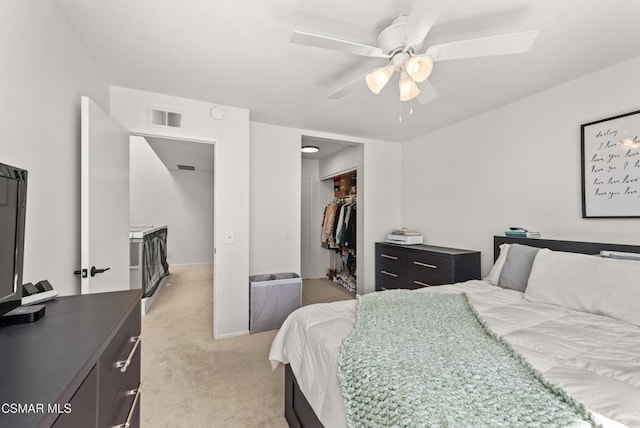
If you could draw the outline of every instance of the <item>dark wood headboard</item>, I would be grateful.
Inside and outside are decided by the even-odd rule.
[[[601,250],[640,253],[640,246],[632,245],[603,243],[572,241],[553,240],[536,238],[494,236],[494,261],[498,258],[500,250],[499,246],[506,243],[509,244],[515,243],[535,247],[547,248],[551,250],[587,254],[598,254]]]

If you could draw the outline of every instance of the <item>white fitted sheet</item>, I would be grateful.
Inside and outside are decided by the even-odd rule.
[[[416,292],[453,293],[467,292],[470,296],[470,301],[491,329],[506,340],[552,383],[560,386],[589,409],[598,421],[607,427],[640,427],[640,327],[602,316],[578,312],[551,305],[532,303],[523,299],[523,293],[494,286],[484,281],[475,281],[422,289]],[[290,365],[302,391],[325,427],[337,428],[346,426],[343,400],[337,376],[337,359],[342,341],[354,326],[356,300],[310,305],[297,310],[289,316],[274,339],[269,356],[273,368],[282,363]]]

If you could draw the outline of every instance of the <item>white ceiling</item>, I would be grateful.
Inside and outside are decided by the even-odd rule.
[[[154,137],[144,137],[158,157],[169,170],[179,170],[178,165],[194,166],[196,172],[213,172],[214,168],[214,148],[213,144],[202,143]]]
[[[390,84],[377,96],[368,92],[363,82],[357,91],[340,100],[325,99],[327,95],[350,80],[385,61],[289,43],[292,30],[302,30],[376,46],[377,34],[396,16],[410,12],[414,0],[379,1],[363,0],[255,0],[233,1],[211,0],[54,0],[112,84],[250,109],[252,121],[393,141],[403,141],[453,123],[640,54],[640,0],[449,0],[440,18],[428,36],[426,45],[457,40],[536,29],[542,30],[531,51],[527,54],[452,61],[436,63],[430,80],[440,93],[440,99],[425,105],[414,104],[414,114],[409,116],[409,103],[403,103],[403,121],[399,123],[400,104],[396,85]]]

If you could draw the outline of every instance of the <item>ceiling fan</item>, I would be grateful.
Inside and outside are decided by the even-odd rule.
[[[395,72],[399,72],[399,92],[401,101],[407,101],[417,97],[418,101],[423,104],[438,98],[438,93],[432,84],[427,80],[432,71],[434,62],[449,60],[488,56],[522,53],[529,51],[540,31],[535,30],[432,45],[422,53],[413,52],[422,44],[441,12],[446,0],[417,0],[410,14],[397,17],[379,34],[376,47],[326,36],[298,31],[294,31],[289,42],[293,43],[341,51],[367,57],[390,59],[387,65],[373,70],[351,81],[329,94],[327,98],[338,99],[348,94],[363,77],[370,91],[377,95],[389,81]]]

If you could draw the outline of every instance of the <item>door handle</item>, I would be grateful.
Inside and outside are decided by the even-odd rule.
[[[76,270],[74,271],[74,275],[81,275],[82,278],[86,278],[87,276],[87,269],[82,269],[80,270]]]
[[[96,274],[104,273],[105,272],[111,269],[109,267],[103,269],[99,269],[94,266],[92,266],[90,272],[91,277],[95,277]]]

